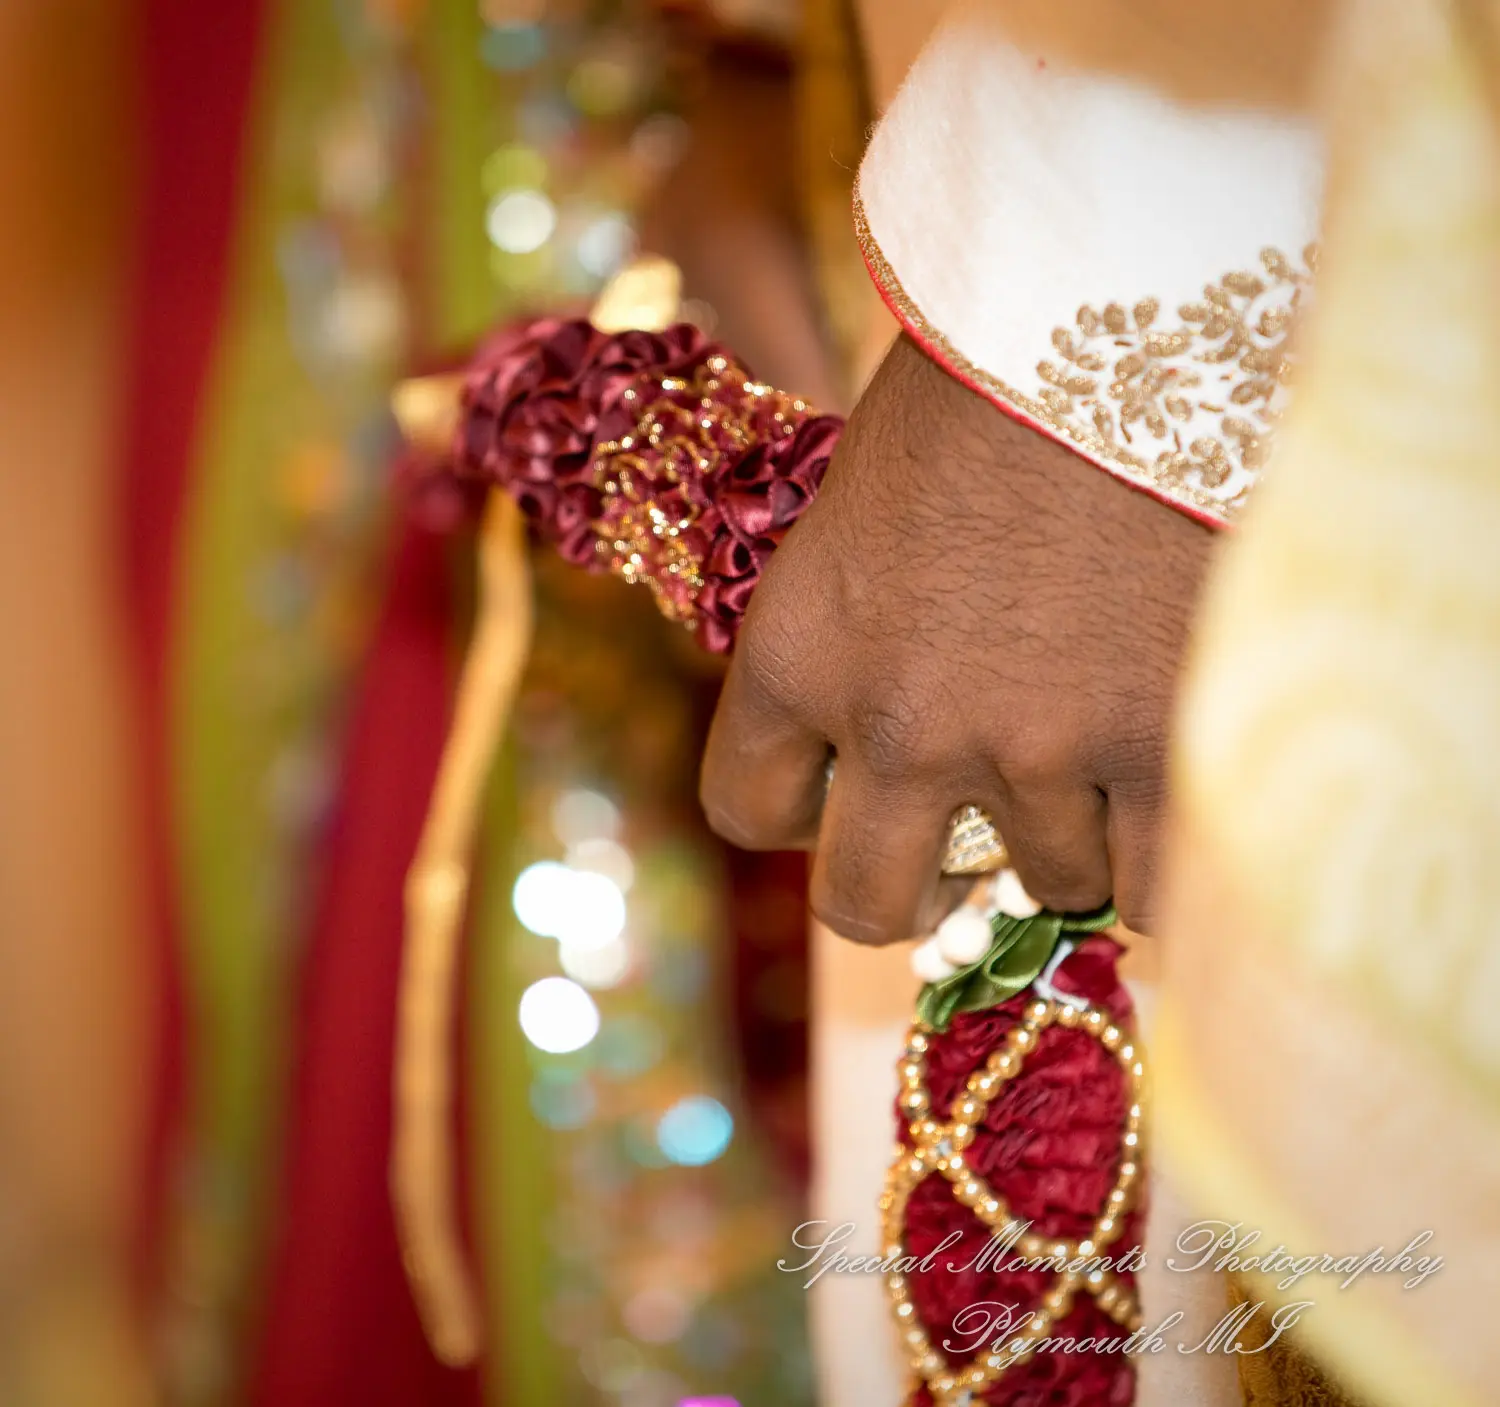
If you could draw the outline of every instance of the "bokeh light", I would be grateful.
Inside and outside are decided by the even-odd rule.
[[[518,72],[534,66],[546,55],[547,37],[544,28],[536,23],[499,23],[488,28],[480,43],[481,58],[489,67],[501,72]]]
[[[649,1124],[632,1121],[621,1130],[620,1138],[625,1157],[636,1166],[649,1169],[663,1168],[670,1164],[658,1145],[655,1136],[655,1131]]]
[[[382,275],[342,279],[332,288],[322,310],[320,326],[324,351],[336,360],[347,362],[359,356],[389,356],[397,353],[405,333],[405,309],[399,285]]]
[[[632,158],[650,171],[660,173],[669,170],[682,156],[690,140],[690,129],[686,121],[678,115],[664,112],[656,114],[642,121],[630,138],[629,149]]]
[[[621,1314],[623,1325],[637,1339],[646,1343],[661,1344],[670,1343],[681,1336],[691,1319],[692,1305],[684,1293],[671,1284],[649,1286],[638,1291],[625,1302]]]
[[[542,90],[530,94],[524,101],[518,115],[518,135],[527,142],[553,148],[566,144],[580,131],[580,125],[577,111],[563,94]]]
[[[570,847],[592,839],[612,839],[618,836],[621,821],[619,809],[610,798],[597,791],[586,788],[575,788],[564,792],[558,797],[551,810],[552,828],[560,841]]]
[[[521,143],[513,143],[497,149],[488,156],[483,164],[481,177],[483,188],[488,195],[494,196],[510,190],[528,188],[541,189],[548,179],[548,164],[544,155],[534,147]]]
[[[644,1362],[638,1347],[625,1339],[615,1338],[587,1346],[579,1356],[579,1366],[585,1378],[593,1385],[611,1394],[623,1393],[640,1377],[644,1369]]]
[[[579,1128],[587,1123],[596,1110],[597,1102],[593,1089],[586,1079],[574,1078],[553,1079],[540,1075],[533,1082],[530,1092],[530,1101],[533,1111],[540,1122],[553,1129],[568,1130]]]
[[[486,231],[495,247],[508,254],[526,254],[540,249],[551,237],[556,227],[557,217],[554,205],[542,191],[532,189],[510,190],[491,201],[486,217]]]
[[[712,1162],[723,1154],[731,1142],[734,1126],[733,1118],[720,1102],[708,1096],[690,1096],[679,1101],[662,1116],[657,1127],[657,1143],[664,1155],[672,1162],[686,1166],[701,1166]]]
[[[576,257],[586,271],[600,279],[609,277],[623,264],[633,251],[635,244],[635,234],[629,221],[621,214],[611,213],[592,221],[579,236],[576,243]]]
[[[541,979],[526,989],[519,1002],[519,1020],[523,1033],[531,1044],[545,1052],[562,1054],[580,1050],[592,1041],[599,1030],[600,1016],[594,1000],[582,986],[568,978],[555,976]]]
[[[511,896],[515,913],[524,926],[540,936],[555,938],[572,949],[588,950],[605,948],[620,937],[626,922],[625,897],[619,884],[608,876],[544,860],[525,868],[517,879]]]
[[[628,851],[616,841],[600,837],[582,840],[568,848],[566,862],[571,868],[600,874],[610,879],[623,891],[628,891],[634,883],[635,874],[634,863]]]
[[[623,56],[607,54],[588,58],[577,66],[567,83],[567,96],[578,111],[592,118],[609,117],[619,112],[633,101],[637,95],[643,75],[637,66]]]
[[[554,861],[542,861],[526,867],[518,877],[513,888],[512,899],[513,908],[520,922],[532,932],[544,937],[556,937],[552,923],[560,905],[566,902],[563,895],[572,873],[566,866]]]
[[[666,1039],[660,1026],[635,1013],[625,1012],[616,1016],[601,1034],[593,1055],[599,1067],[613,1076],[627,1078],[640,1075],[660,1061],[665,1051]]]
[[[567,947],[575,949],[603,949],[618,939],[624,928],[626,916],[625,898],[619,885],[606,875],[569,869],[571,880],[566,892],[567,902],[558,912],[554,925],[554,936]]]
[[[632,956],[628,944],[621,938],[615,938],[608,943],[594,948],[581,948],[566,944],[560,945],[559,958],[564,973],[586,987],[603,990],[618,986],[627,976],[631,967]]]

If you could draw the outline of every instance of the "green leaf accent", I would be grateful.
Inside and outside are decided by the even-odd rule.
[[[997,913],[992,922],[993,945],[981,959],[958,970],[942,981],[925,985],[918,997],[916,1013],[919,1023],[932,1030],[944,1032],[955,1014],[992,1008],[1025,990],[1041,975],[1062,937],[1079,937],[1107,929],[1118,921],[1113,905],[1085,914],[1062,914],[1046,910],[1025,919]]]

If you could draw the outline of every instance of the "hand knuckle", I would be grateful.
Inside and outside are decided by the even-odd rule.
[[[774,840],[762,818],[758,817],[742,774],[714,761],[723,755],[711,750],[700,773],[698,790],[700,806],[710,829],[724,840],[742,849],[766,849]]]
[[[1115,864],[1113,877],[1114,901],[1119,920],[1128,928],[1143,933],[1152,933],[1156,919],[1155,905],[1157,885],[1157,851],[1155,834],[1137,831],[1132,836],[1121,859]]]
[[[1132,726],[1117,729],[1098,749],[1095,767],[1100,781],[1109,791],[1128,790],[1133,797],[1145,802],[1159,802],[1165,798],[1168,750],[1165,718],[1137,722]]]
[[[754,848],[754,832],[722,784],[711,780],[706,776],[700,780],[699,793],[700,805],[710,830],[723,839],[742,848]]]
[[[893,917],[852,904],[846,905],[840,894],[813,901],[812,912],[818,920],[840,937],[867,946],[886,946],[912,937]]]
[[[927,768],[935,762],[939,747],[930,726],[931,710],[921,687],[899,682],[883,688],[875,695],[858,704],[853,711],[852,726],[853,741],[864,765],[876,779],[889,781],[897,780]]]
[[[1148,894],[1129,886],[1116,894],[1114,900],[1119,921],[1127,928],[1137,933],[1150,935],[1154,931],[1156,916]]]
[[[1063,869],[1055,869],[1049,873],[1045,870],[1025,882],[1028,891],[1036,901],[1048,908],[1061,912],[1085,912],[1099,907],[1110,899],[1109,886]]]
[[[785,708],[807,691],[796,663],[798,652],[792,628],[775,620],[761,619],[753,630],[748,629],[742,633],[735,652],[734,667],[741,677],[740,682],[751,705],[769,710]]]
[[[1079,747],[1071,732],[1055,725],[1030,729],[999,749],[999,771],[1012,790],[1021,791],[1036,788],[1053,788],[1062,779],[1070,777],[1077,771]]]

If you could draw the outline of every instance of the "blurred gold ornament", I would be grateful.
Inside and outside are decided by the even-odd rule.
[[[658,256],[644,255],[635,259],[618,272],[600,294],[590,314],[590,321],[603,332],[613,333],[636,329],[653,332],[660,331],[677,319],[681,305],[682,274],[676,263]]]
[[[462,374],[443,374],[409,379],[398,384],[392,395],[392,411],[404,439],[412,448],[436,454],[446,453],[461,422],[461,393],[464,379]]]
[[[478,816],[494,753],[509,719],[530,649],[532,602],[524,529],[519,509],[506,495],[494,492],[488,502],[480,546],[481,610],[459,685],[454,716],[416,856],[405,882],[406,930],[398,1001],[391,1187],[406,1269],[429,1340],[438,1357],[451,1365],[471,1362],[480,1351],[481,1325],[476,1293],[463,1258],[454,1194],[456,1184],[451,1133],[453,1078],[450,1057],[456,970]]]

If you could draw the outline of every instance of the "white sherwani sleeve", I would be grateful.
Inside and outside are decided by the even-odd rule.
[[[871,275],[906,330],[952,373],[1005,410],[1130,484],[1206,521],[1229,523],[1248,499],[1284,396],[1287,330],[1306,283],[1321,187],[1322,143],[1306,119],[1230,107],[1188,106],[1134,79],[1071,69],[1063,55],[1010,40],[1000,0],[979,0],[952,11],[923,51],[872,137],[859,177],[855,220]]]

